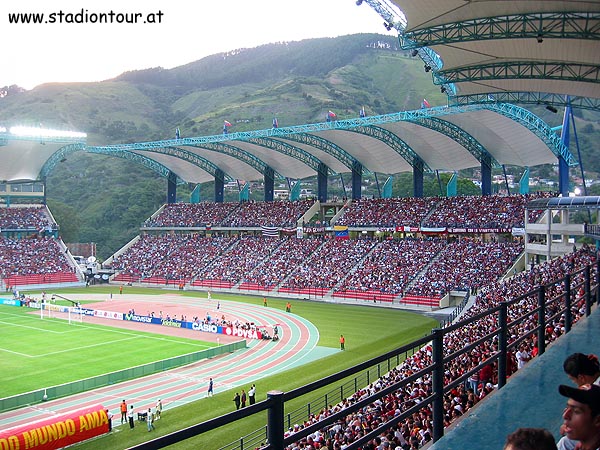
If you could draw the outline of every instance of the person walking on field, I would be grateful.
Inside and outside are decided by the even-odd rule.
[[[125,423],[127,420],[127,405],[124,399],[120,405],[121,419],[121,424]]]
[[[345,350],[345,337],[342,335],[341,335],[339,340],[340,344],[340,350]]]

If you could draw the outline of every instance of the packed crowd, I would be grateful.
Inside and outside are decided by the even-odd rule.
[[[528,202],[534,199],[550,197],[551,193],[536,193],[536,194],[501,196],[497,195],[489,196],[468,196],[444,197],[437,206],[427,218],[423,225],[428,227],[490,228],[501,229],[509,229],[513,227],[524,227],[525,207]],[[530,214],[530,221],[535,221],[540,213],[536,214]]]
[[[225,227],[246,227],[267,226],[290,227],[295,227],[298,221],[311,206],[315,202],[312,200],[301,200],[297,201],[252,202],[240,203],[234,214],[232,214],[222,221],[221,225]]]
[[[203,227],[219,224],[240,205],[237,203],[226,203],[202,202],[193,204],[189,203],[181,203],[167,204],[153,217],[145,221],[143,227]]]
[[[250,272],[259,266],[281,243],[279,239],[273,238],[264,238],[256,236],[242,237],[234,242],[219,258],[215,258],[210,265],[200,274],[200,278],[206,280],[213,280],[228,281],[236,283],[242,280],[245,274]]]
[[[529,200],[551,197],[553,193],[545,192],[535,194],[500,196],[472,196],[412,198],[366,199],[354,200],[346,207],[336,224],[352,227],[366,227],[389,228],[400,226],[450,227],[467,228],[501,228],[523,227],[525,206]],[[213,202],[167,204],[153,217],[144,222],[143,227],[249,227],[266,226],[293,227],[313,203],[312,199],[299,201],[245,202],[211,203]],[[530,211],[530,222],[536,221],[542,211]]]
[[[323,242],[323,239],[297,239],[289,237],[283,240],[283,242],[273,251],[265,262],[248,273],[244,275],[243,282],[252,283],[259,285],[261,289],[269,289],[278,285],[281,281],[285,279],[301,264],[310,257]]]
[[[310,288],[331,289],[353,269],[376,245],[378,241],[368,240],[340,240],[330,239],[316,249],[311,256],[300,264],[283,283],[282,287],[293,289],[303,289]]]
[[[159,277],[169,280],[205,280],[229,282],[233,285],[240,283],[255,283],[258,289],[272,289],[277,286],[289,289],[332,289],[336,292],[358,292],[377,291],[383,293],[415,295],[440,298],[452,289],[475,289],[494,281],[508,270],[523,248],[521,243],[487,243],[469,239],[449,243],[443,239],[411,239],[378,241],[369,239],[351,240],[324,239],[270,238],[255,236],[236,238],[215,237],[205,238],[198,235],[146,235],[113,261],[113,268],[124,274],[144,279]]]
[[[212,239],[202,238],[198,235],[143,235],[130,247],[120,255],[113,258],[112,267],[124,274],[142,278],[159,277],[178,280],[190,278],[233,243],[233,238],[216,238]]]
[[[524,249],[523,244],[519,242],[489,243],[471,239],[464,239],[445,247],[438,258],[434,259],[426,270],[415,279],[405,292],[410,295],[433,297],[442,297],[450,290],[454,289],[467,290],[472,289],[476,290],[495,281],[507,271]]]
[[[56,223],[52,221],[46,207],[42,206],[33,206],[31,207],[0,207],[0,230],[31,230],[29,229],[39,230],[50,227],[52,229],[57,228]]]
[[[295,226],[300,217],[308,210],[313,203],[312,199],[299,201],[249,202],[234,203],[236,202],[219,203],[203,202],[195,204],[184,203],[166,204],[159,213],[144,222],[143,227],[204,227],[208,226],[215,227],[242,227],[275,226],[284,227]]]
[[[73,272],[64,253],[55,238],[10,239],[0,236],[0,268],[0,277],[4,278],[13,275],[22,275],[45,274],[65,272]]]
[[[402,293],[411,279],[418,273],[445,248],[447,244],[446,240],[436,239],[419,240],[415,239],[405,239],[401,241],[388,240],[381,243],[366,257],[362,264],[353,271],[334,289],[339,292],[348,291],[377,291],[396,294]]]
[[[354,227],[380,227],[378,228],[401,226],[419,226],[421,222],[429,212],[433,209],[440,199],[433,197],[426,198],[401,198],[379,199],[365,199],[353,200],[351,204],[345,208],[343,214],[336,224]]]
[[[419,378],[405,387],[374,401],[361,409],[289,446],[288,450],[312,449],[329,449],[340,450],[410,408],[420,403],[432,394],[432,378],[428,375]],[[569,271],[576,270],[595,261],[595,253],[588,248],[579,251],[534,267],[531,271],[524,272],[501,283],[495,283],[481,290],[465,317],[474,317],[505,300],[514,299],[531,290],[541,283],[560,278]],[[319,412],[311,415],[309,419],[289,430],[290,435],[329,416],[377,393],[383,389],[399,382],[432,364],[432,347],[427,345],[378,380],[335,405],[323,409]],[[431,406],[424,406],[396,426],[390,428],[361,448],[368,450],[393,449],[400,450],[416,450],[428,443],[433,435]],[[497,379],[497,365],[491,361],[466,382],[450,390],[444,397],[444,426],[448,426],[494,390]],[[452,359],[445,367],[445,385],[449,384],[479,364],[486,361],[498,351],[497,338],[482,341],[474,350]],[[452,354],[494,331],[497,323],[489,317],[485,317],[449,333],[444,338],[444,358]],[[518,320],[524,312],[531,311],[536,307],[537,295],[532,295],[508,308],[509,322],[517,323],[509,331],[510,343],[514,342],[528,330],[532,330],[537,326],[535,314],[522,321]],[[564,322],[562,318],[546,324],[546,339],[548,344],[564,333]],[[535,355],[536,344],[535,339],[528,339],[523,350]],[[513,373],[518,365],[514,353],[510,353],[508,364],[509,373]],[[585,311],[579,299],[573,310],[575,322]],[[548,299],[562,293],[562,286],[558,285],[548,293]],[[547,311],[547,318],[556,313],[556,307],[550,307]]]

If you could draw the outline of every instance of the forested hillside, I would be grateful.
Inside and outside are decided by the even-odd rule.
[[[281,126],[323,121],[328,110],[334,110],[339,118],[356,117],[363,106],[369,116],[419,108],[423,97],[433,106],[445,104],[445,97],[432,82],[431,75],[424,72],[421,60],[399,50],[397,40],[389,36],[363,34],[358,35],[272,44],[215,55],[169,70],[158,68],[127,72],[114,79],[96,83],[45,83],[28,92],[14,85],[0,89],[0,124],[7,126],[20,124],[70,129],[88,133],[88,145],[95,145],[147,141],[171,138],[178,126],[183,137],[220,134],[224,119],[234,124],[233,132],[269,128],[275,116]],[[48,202],[61,227],[65,240],[71,242],[97,242],[99,257],[106,258],[137,234],[140,223],[159,207],[166,197],[166,182],[153,172],[124,160],[89,154],[74,154],[56,168],[47,181]],[[593,177],[600,171],[600,150],[595,143],[599,141],[600,115],[586,111],[578,114],[577,127],[584,165]],[[409,193],[410,180],[404,175],[396,177],[394,196]],[[561,116],[540,108],[532,110],[553,126],[560,124]],[[192,185],[178,188],[179,199],[187,202]],[[378,195],[372,177],[366,181],[367,194]],[[212,198],[212,182],[203,187],[203,199]],[[437,180],[430,179],[426,188],[439,194]],[[229,193],[229,200],[235,200],[235,193]],[[551,174],[552,168],[544,168],[545,173]],[[382,174],[379,181],[383,182],[387,176]]]

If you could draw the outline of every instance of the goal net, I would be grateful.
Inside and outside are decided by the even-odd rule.
[[[69,324],[76,322],[83,322],[83,318],[84,314],[83,310],[79,307],[75,306],[76,307],[60,306],[46,303],[42,303],[40,310],[40,316],[42,319],[47,318],[53,318],[67,320]]]

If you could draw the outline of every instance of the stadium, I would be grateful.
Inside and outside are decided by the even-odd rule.
[[[594,351],[593,333],[598,329],[599,280],[597,196],[570,197],[568,172],[578,165],[568,140],[573,108],[596,109],[600,91],[590,80],[554,70],[514,79],[508,56],[500,69],[472,58],[470,68],[454,67],[459,57],[477,45],[521,59],[521,48],[509,42],[532,38],[540,45],[539,68],[595,33],[567,27],[554,34],[557,10],[563,24],[598,22],[597,11],[572,11],[559,2],[513,2],[514,10],[444,12],[436,2],[383,2],[364,0],[398,33],[404,48],[413,49],[448,95],[448,106],[340,120],[329,110],[326,122],[233,133],[225,122],[222,135],[88,147],[85,134],[36,129],[0,129],[0,235],[0,313],[5,328],[2,361],[7,373],[0,397],[0,448],[165,448],[377,449],[382,448],[501,448],[507,435],[521,426],[547,428],[558,439],[563,401],[556,387],[569,381],[559,368],[568,353]],[[167,202],[141,225],[138,236],[99,265],[93,256],[81,258],[61,240],[60,226],[45,203],[44,177],[72,152],[109,155],[148,167],[167,179]],[[519,194],[491,195],[491,169],[513,164],[528,167],[552,163],[558,167],[558,192],[528,192],[527,174],[522,177]],[[453,177],[440,197],[423,197],[423,173],[480,168],[482,196],[457,196]],[[413,197],[393,198],[387,181],[379,198],[361,198],[361,177],[365,172],[391,175],[409,171],[413,173]],[[527,32],[507,40],[504,31],[474,38],[467,27],[492,17],[521,21]],[[261,178],[265,187],[264,202],[247,201],[247,189],[240,189],[239,203],[222,201],[225,182]],[[528,110],[507,101],[566,109],[560,135]],[[214,200],[201,202],[193,192],[189,203],[176,203],[178,182],[200,184],[209,180],[215,184]],[[327,178],[343,172],[352,174],[351,198],[329,198]],[[302,199],[300,179],[317,174],[316,195]],[[289,180],[289,200],[275,200],[275,178]],[[580,50],[581,66],[591,65],[598,45]],[[530,23],[532,15],[545,24],[543,35]],[[521,402],[531,395],[546,399],[543,405]],[[441,38],[442,32],[458,25],[463,32]],[[409,28],[409,23],[431,23],[428,27]],[[122,419],[121,402],[129,404]]]

